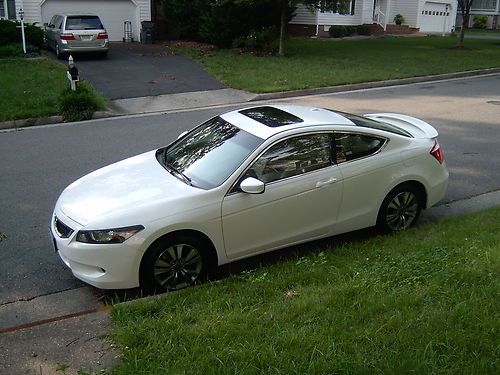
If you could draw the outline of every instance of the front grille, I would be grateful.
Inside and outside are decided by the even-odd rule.
[[[62,222],[56,217],[54,219],[54,223],[55,229],[60,238],[67,238],[73,233],[73,229],[72,229],[68,226]]]

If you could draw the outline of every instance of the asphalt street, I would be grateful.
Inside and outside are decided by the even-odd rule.
[[[54,253],[48,228],[53,206],[61,191],[74,180],[98,168],[130,156],[159,147],[175,139],[177,135],[216,113],[234,108],[233,106],[152,115],[117,118],[63,125],[49,126],[0,132],[0,232],[7,234],[7,240],[0,242],[0,328],[3,328],[92,308],[99,304],[94,290],[75,279]],[[498,151],[500,123],[500,74],[489,76],[371,90],[288,99],[286,101],[320,106],[358,113],[383,112],[399,112],[419,117],[433,124],[438,130],[451,176],[449,189],[445,201],[457,200],[500,189],[500,157]]]

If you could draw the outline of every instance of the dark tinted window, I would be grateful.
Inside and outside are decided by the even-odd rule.
[[[240,111],[240,113],[246,116],[267,126],[272,127],[277,127],[299,123],[303,122],[302,119],[285,111],[272,107],[264,106],[262,107],[253,108]]]
[[[73,16],[67,17],[66,24],[66,30],[86,30],[103,29],[103,26],[100,20],[97,16]]]
[[[315,134],[286,139],[276,144],[266,151],[249,169],[246,174],[246,177],[254,177],[266,183],[294,176],[330,166],[332,164],[331,157],[331,134]]]
[[[365,157],[375,153],[383,146],[386,140],[382,138],[359,134],[343,133],[335,133],[336,161],[339,163]]]
[[[408,137],[412,137],[410,133],[396,126],[378,121],[365,117],[336,111],[336,113],[340,114],[348,119],[353,122],[356,126],[375,129],[385,131],[404,136]]]
[[[263,141],[259,138],[238,128],[218,117],[216,117],[203,124],[167,148],[165,153],[159,153],[158,158],[161,163],[182,173],[190,179],[193,186],[209,189],[218,186],[224,182],[241,164]]]

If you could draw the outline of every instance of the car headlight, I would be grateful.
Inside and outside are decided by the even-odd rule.
[[[96,244],[111,244],[122,243],[140,231],[144,229],[143,225],[134,226],[118,228],[101,230],[80,230],[77,234],[76,241],[85,243]]]

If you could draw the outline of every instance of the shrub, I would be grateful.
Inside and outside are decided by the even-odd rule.
[[[400,25],[404,23],[405,21],[405,20],[404,16],[400,14],[397,14],[395,15],[393,20],[396,25]]]
[[[233,47],[238,48],[243,48],[247,50],[260,52],[273,53],[277,52],[279,45],[279,32],[276,26],[272,26],[258,30],[254,30],[249,33],[246,37],[239,37],[233,41]]]
[[[38,48],[38,49],[42,49],[43,48],[44,30],[39,27],[35,24],[27,24],[25,29],[25,33],[26,43],[34,46]]]
[[[357,28],[357,33],[358,35],[362,35],[366,36],[371,34],[370,29],[367,25],[359,25],[355,28]]]
[[[16,23],[12,21],[8,20],[0,20],[0,46],[3,46],[16,43],[21,39],[18,35],[19,32],[16,27]]]
[[[329,28],[329,33],[331,37],[335,38],[339,38],[349,36],[356,34],[358,30],[358,26],[335,25],[334,25]]]
[[[91,86],[86,82],[79,82],[79,84],[76,91],[72,91],[69,87],[62,94],[60,100],[60,113],[62,116],[64,121],[70,122],[75,121],[79,121],[91,119],[95,111],[105,109],[104,101],[101,96],[97,94]]]
[[[473,18],[473,28],[480,29],[485,29],[487,28],[488,18],[486,15],[475,15]]]

